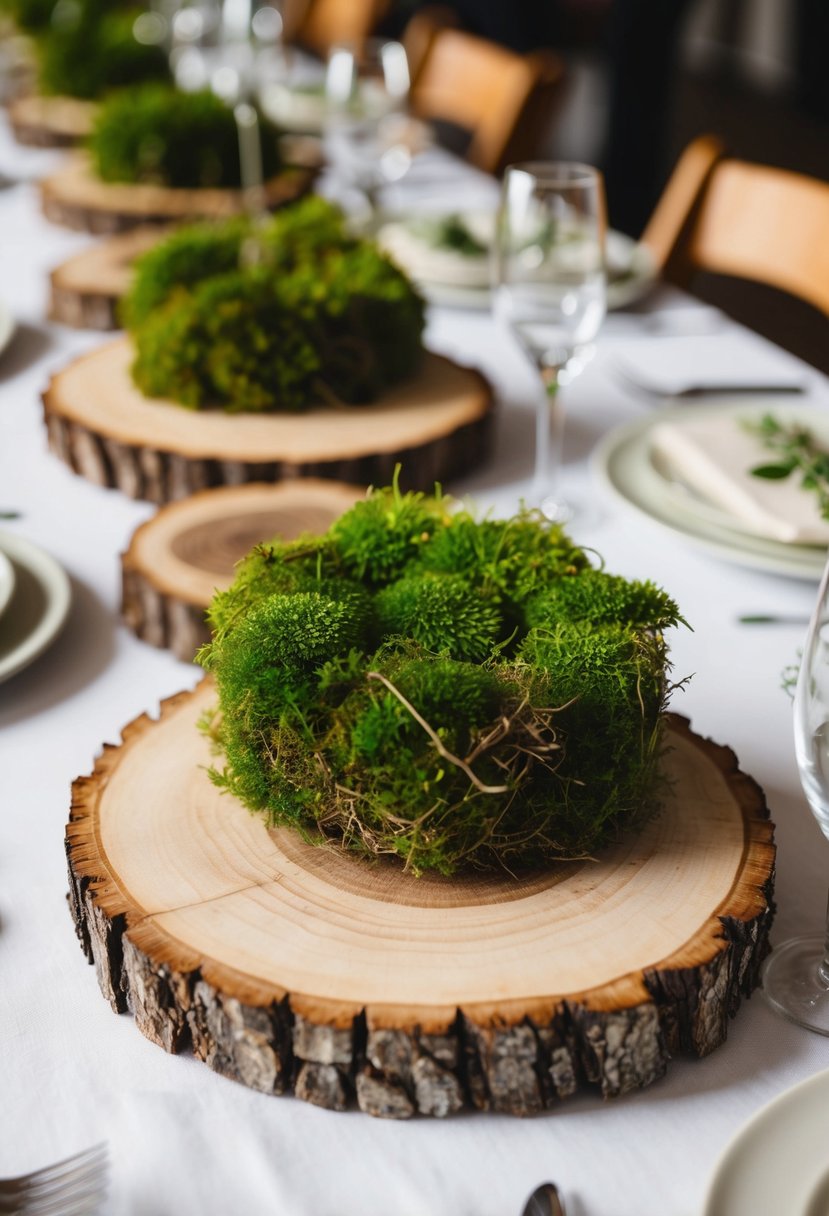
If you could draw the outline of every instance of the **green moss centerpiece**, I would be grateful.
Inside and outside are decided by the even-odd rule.
[[[190,227],[175,234],[138,260],[132,288],[122,305],[122,316],[136,343],[133,379],[145,395],[171,400],[194,409],[218,407],[228,412],[299,412],[320,404],[366,403],[415,372],[422,352],[425,304],[404,274],[372,243],[349,234],[341,211],[320,198],[309,198],[282,210],[253,233],[249,220]],[[253,238],[258,249],[256,265],[244,266],[243,246]]]
[[[395,488],[372,492],[321,536],[257,547],[242,564],[232,588],[216,596],[208,613],[214,637],[198,656],[217,681],[219,708],[205,724],[225,760],[211,778],[272,825],[289,825],[314,842],[337,842],[364,855],[395,854],[413,871],[452,874],[459,866],[515,866],[592,855],[619,833],[651,816],[658,804],[661,724],[669,688],[665,629],[682,620],[675,603],[652,583],[629,581],[595,568],[559,527],[526,509],[509,520],[479,519],[439,495],[402,494]]]
[[[104,182],[145,183],[175,188],[239,188],[241,183],[238,135],[232,110],[208,90],[186,93],[163,84],[152,83],[120,90],[103,103],[90,136],[89,147],[96,174]],[[263,174],[266,179],[277,173],[282,166],[276,128],[263,119],[260,123]]]

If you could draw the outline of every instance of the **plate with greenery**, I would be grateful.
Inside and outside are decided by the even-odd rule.
[[[422,287],[435,303],[478,309],[490,309],[490,257],[494,236],[495,214],[490,211],[460,211],[447,213],[393,216],[380,223],[378,240]],[[623,307],[643,297],[656,281],[656,269],[652,255],[646,247],[611,229],[607,235],[608,307],[612,309]]]
[[[669,469],[654,451],[653,432],[660,424],[687,419],[689,407],[671,407],[612,431],[598,446],[592,459],[596,476],[613,497],[648,518],[724,560],[757,569],[810,580],[821,577],[826,558],[826,545],[790,543],[758,535],[720,506],[690,489],[674,469]],[[694,413],[733,417],[735,427],[761,426],[765,416],[775,418],[785,434],[804,430],[829,445],[829,429],[820,412],[792,404],[791,399],[764,396],[762,401],[735,405],[733,401],[694,406]],[[793,483],[805,474],[801,462],[810,459],[799,444],[798,451],[781,452],[765,448],[758,436],[755,468],[780,469],[771,477],[790,477]],[[814,498],[815,519],[820,520],[820,483],[816,488],[804,487],[801,492]]]

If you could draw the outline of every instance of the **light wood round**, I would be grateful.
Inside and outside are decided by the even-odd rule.
[[[304,533],[322,533],[363,495],[365,490],[336,482],[307,479],[270,485],[254,484],[211,489],[165,506],[136,530],[122,559],[122,616],[130,628],[146,642],[171,650],[183,661],[191,661],[198,648],[210,638],[204,613],[216,591],[228,588],[234,577],[236,565],[256,544],[278,538],[290,540]]]
[[[479,373],[427,351],[417,374],[370,405],[314,409],[302,414],[230,414],[217,410],[189,410],[173,403],[144,397],[132,382],[129,369],[135,353],[130,339],[124,336],[77,359],[54,376],[43,398],[50,448],[80,474],[100,485],[117,487],[129,495],[162,504],[212,486],[257,481],[271,482],[298,476],[319,476],[355,484],[390,484],[396,463],[403,462],[403,483],[425,489],[477,466],[488,450],[493,399],[489,385]]]
[[[131,229],[127,232],[98,242],[60,264],[50,273],[50,319],[73,327],[106,330],[120,328],[117,310],[119,301],[131,285],[133,264],[138,257],[159,243],[171,230],[161,225]]]
[[[332,847],[314,848],[288,829],[272,830],[209,782],[210,749],[196,722],[215,701],[215,689],[207,682],[167,703],[159,723],[142,717],[125,730],[123,745],[103,753],[92,776],[76,782],[68,836],[73,910],[80,938],[115,1009],[132,1008],[141,1031],[173,1051],[191,1036],[195,1053],[220,1071],[270,1093],[288,1090],[319,1104],[341,1109],[354,1092],[362,1109],[378,1115],[446,1114],[465,1106],[532,1114],[587,1085],[613,1096],[657,1079],[677,1050],[706,1054],[725,1039],[727,1018],[756,981],[772,915],[773,831],[760,788],[739,771],[732,753],[692,734],[683,719],[671,718],[665,764],[671,790],[664,809],[637,837],[624,839],[594,862],[571,862],[520,876],[480,873],[452,878],[412,877],[391,862],[369,863]]]
[[[11,103],[8,108],[8,119],[15,138],[21,144],[42,147],[68,147],[82,142],[90,134],[98,107],[96,103],[67,96],[46,96],[34,94],[21,97]]]
[[[41,181],[42,208],[46,217],[56,223],[78,230],[104,234],[117,233],[144,223],[169,223],[199,218],[220,219],[239,214],[243,208],[242,192],[236,189],[210,188],[183,189],[147,184],[105,182],[95,174],[86,153],[74,152],[56,172]],[[312,187],[318,167],[289,167],[265,184],[266,206],[274,209],[303,195]]]

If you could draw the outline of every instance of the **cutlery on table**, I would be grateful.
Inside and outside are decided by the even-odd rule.
[[[100,1144],[56,1163],[16,1178],[0,1179],[0,1213],[16,1213],[22,1216],[89,1216],[98,1211],[106,1195],[108,1170],[108,1152],[106,1144]]]
[[[522,1216],[567,1216],[557,1188],[553,1183],[548,1182],[542,1184],[535,1189],[527,1201],[522,1211]]]

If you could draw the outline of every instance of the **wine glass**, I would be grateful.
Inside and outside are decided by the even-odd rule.
[[[822,577],[815,607],[808,630],[794,697],[794,728],[795,750],[801,784],[811,810],[825,836],[829,837],[829,565],[828,561]],[[817,934],[794,937],[775,948],[764,965],[762,979],[764,993],[775,1010],[801,1025],[824,1035],[829,1035],[829,908],[824,935]]]
[[[556,481],[561,460],[563,417],[558,390],[569,383],[588,362],[606,310],[606,282],[604,265],[605,211],[603,184],[599,171],[589,166],[571,163],[521,163],[506,169],[497,221],[493,275],[495,317],[508,328],[539,371],[543,390],[537,401],[535,465],[531,497],[546,516],[557,522],[567,522],[575,511],[557,492]]]
[[[414,153],[418,126],[406,113],[410,81],[406,52],[401,43],[367,38],[360,45],[344,44],[332,47],[328,60],[325,81],[327,145],[334,165],[347,183],[357,187],[367,202],[371,219],[376,215],[380,188],[385,184],[399,180],[408,170]]]

